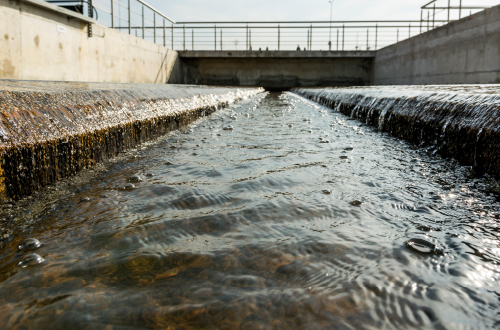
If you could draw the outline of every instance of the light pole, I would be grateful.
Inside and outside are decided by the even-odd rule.
[[[332,22],[332,16],[333,4],[334,0],[329,0],[329,1],[331,4],[330,20],[330,24],[329,39],[329,51],[331,51],[331,32],[332,24],[331,26]]]

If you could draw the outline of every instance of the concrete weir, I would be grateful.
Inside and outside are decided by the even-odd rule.
[[[449,85],[447,86],[402,86],[394,87],[388,86],[347,88],[294,89],[295,93],[334,109],[398,137],[429,149],[445,157],[453,157],[464,165],[473,166],[478,174],[487,173],[500,180],[500,94],[498,85]]]
[[[1,151],[0,174],[0,201],[15,200],[29,194],[38,189],[75,174],[81,170],[115,156],[128,149],[182,127],[203,116],[208,115],[230,103],[263,92],[262,88],[238,88],[142,84],[36,82],[0,80],[0,147]]]

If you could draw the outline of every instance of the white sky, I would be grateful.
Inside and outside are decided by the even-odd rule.
[[[175,21],[223,21],[232,20],[251,21],[264,20],[268,21],[289,20],[329,20],[330,12],[330,4],[328,0],[144,0]],[[334,0],[333,7],[333,20],[420,20],[420,7],[431,0]],[[462,6],[492,6],[500,4],[500,0],[462,0]],[[438,0],[437,6],[446,6],[449,0]],[[460,0],[451,0],[452,6],[458,6]],[[468,13],[469,9],[463,11]]]

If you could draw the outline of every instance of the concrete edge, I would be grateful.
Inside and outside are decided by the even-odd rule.
[[[21,0],[21,1],[40,7],[44,8],[48,10],[60,13],[68,16],[88,23],[97,24],[97,20],[77,13],[72,11],[52,4],[42,0]]]

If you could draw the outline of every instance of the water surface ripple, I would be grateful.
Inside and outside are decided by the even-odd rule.
[[[113,328],[225,329],[397,329],[405,328],[470,329],[500,327],[499,207],[491,178],[476,178],[470,169],[440,158],[291,93],[260,94],[199,121],[192,126],[132,152],[95,179],[63,192],[33,223],[0,250],[0,327],[12,329],[36,328],[73,329]],[[443,254],[421,253],[408,247],[407,241],[418,235],[440,244]],[[31,236],[43,244],[34,251],[19,250],[18,245]],[[17,265],[31,252],[43,257],[44,261],[24,268]]]

